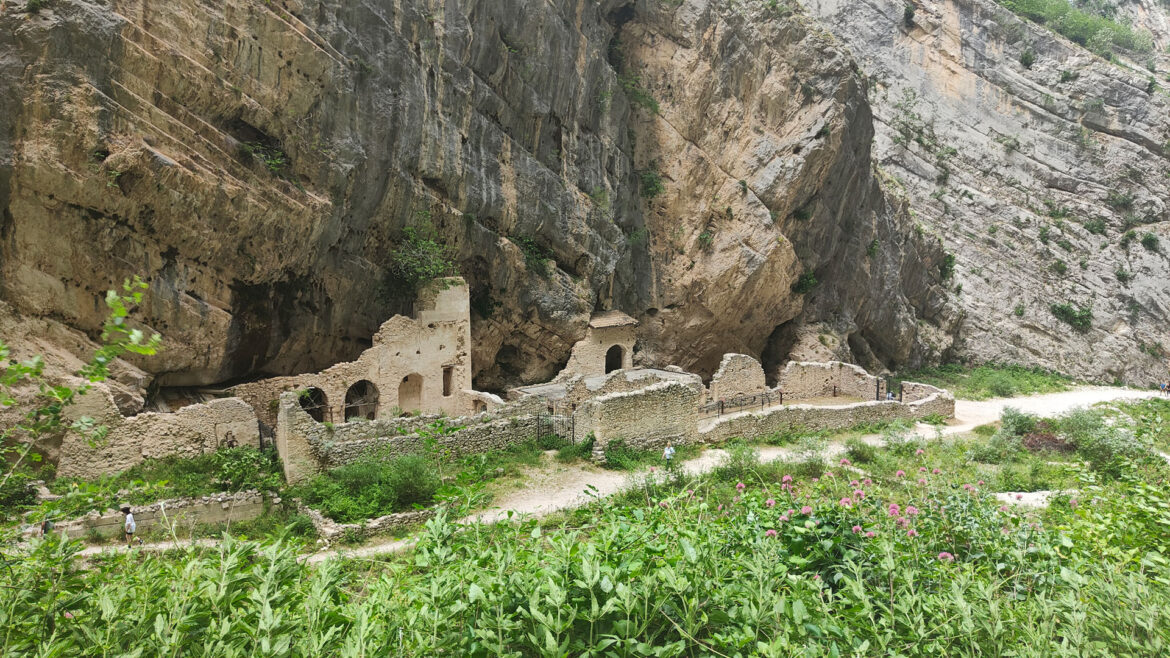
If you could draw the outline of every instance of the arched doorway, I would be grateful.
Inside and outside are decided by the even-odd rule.
[[[349,387],[345,396],[344,419],[348,421],[354,418],[364,418],[372,421],[377,413],[379,393],[375,385],[367,380],[360,380]]]
[[[421,405],[423,378],[420,374],[413,373],[403,378],[398,391],[398,405],[402,412],[407,413],[418,411]]]
[[[325,422],[328,418],[328,403],[327,398],[323,390],[315,387],[308,387],[298,393],[298,400],[301,408],[317,422]]]
[[[623,348],[619,345],[614,345],[607,350],[605,360],[605,373],[609,373],[622,368],[623,360]]]

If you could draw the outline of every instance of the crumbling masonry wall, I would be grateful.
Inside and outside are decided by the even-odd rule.
[[[873,401],[877,395],[878,378],[868,373],[862,368],[855,365],[837,361],[829,362],[788,362],[780,373],[778,388],[783,392],[785,400],[794,400],[833,396],[835,386],[837,395]],[[885,395],[886,389],[882,383],[881,393]]]
[[[636,338],[635,333],[637,322],[622,312],[610,311],[596,315],[591,320],[583,338],[573,345],[567,364],[554,381],[560,381],[573,376],[582,376],[589,377],[606,373],[606,355],[616,345],[621,351],[620,369],[628,369],[633,367],[632,353]]]
[[[88,416],[108,428],[108,434],[99,441],[91,441],[90,437],[70,432],[63,438],[57,466],[57,476],[91,479],[128,469],[147,459],[176,455],[191,457],[214,451],[229,442],[259,448],[260,440],[257,419],[251,407],[239,398],[227,398],[186,406],[173,413],[144,413],[130,417],[121,416],[107,388],[95,386],[68,411],[71,419]]]
[[[191,527],[202,524],[216,524],[242,521],[257,518],[265,512],[269,504],[280,503],[280,498],[270,499],[260,492],[254,490],[234,493],[226,493],[196,498],[186,498],[166,500],[144,505],[131,506],[139,533],[157,527]],[[75,520],[57,523],[54,531],[76,538],[93,532],[105,538],[122,536],[125,517],[120,511],[108,510],[104,513],[94,512]],[[33,534],[38,530],[34,527],[27,530],[25,534]]]
[[[376,386],[378,398],[376,411],[372,412],[377,420],[390,418],[405,412],[424,411],[461,415],[498,404],[498,398],[473,392],[472,383],[469,292],[466,284],[460,277],[435,280],[421,291],[415,303],[415,319],[396,315],[385,322],[373,338],[373,345],[352,362],[339,363],[319,373],[273,378],[237,385],[231,392],[250,403],[258,417],[270,426],[276,426],[281,392],[319,388],[325,395],[322,421],[337,423],[345,422],[346,396],[351,387],[364,379]]]
[[[697,435],[697,409],[705,393],[700,383],[688,385],[678,382],[665,382],[652,385],[637,391],[608,394],[586,402],[581,409],[576,422],[578,432],[592,432],[594,436],[594,458],[603,462],[605,448],[612,441],[621,439],[627,445],[639,449],[658,449],[668,441],[681,445],[695,442]]]
[[[729,399],[745,395],[751,395],[768,391],[764,371],[760,362],[748,355],[729,353],[724,355],[718,368],[711,380],[708,395],[708,399],[713,401]]]
[[[432,433],[436,449],[458,456],[497,450],[532,439],[540,429],[540,417],[534,414],[500,417],[490,414],[456,418],[445,418],[437,416],[369,421],[359,421],[329,426],[314,420],[300,407],[295,393],[283,393],[281,397],[276,433],[276,445],[282,460],[287,481],[291,484],[303,481],[322,471],[353,462],[373,452],[389,457],[421,452],[426,448],[423,436],[419,432],[440,419],[447,428],[461,427],[454,431]]]
[[[919,390],[933,389],[933,393],[916,401],[907,403],[895,401],[866,401],[847,405],[826,407],[800,404],[779,406],[761,411],[736,414],[717,420],[699,435],[699,440],[706,443],[717,443],[738,437],[744,438],[763,437],[779,432],[798,430],[814,431],[847,429],[861,423],[894,420],[917,420],[936,414],[948,418],[954,415],[954,398],[949,392],[921,384]]]

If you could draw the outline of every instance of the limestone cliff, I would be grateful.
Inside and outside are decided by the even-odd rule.
[[[875,159],[904,192],[924,232],[938,234],[957,260],[951,293],[964,314],[959,353],[978,359],[1036,364],[1091,379],[1148,384],[1165,378],[1170,314],[1170,231],[1166,203],[1170,190],[1170,118],[1164,50],[1170,42],[1167,6],[1151,0],[1117,3],[1117,18],[1153,33],[1153,49],[1145,54],[1115,48],[1111,62],[1041,25],[1022,19],[991,0],[917,1],[909,13],[901,0],[809,0],[808,9],[850,49],[871,81],[870,96],[876,119]],[[1073,310],[1091,309],[1091,319],[1081,331],[1056,316],[1052,306],[1066,304]]]
[[[993,243],[1040,226],[1011,222],[1045,180],[1058,207],[1098,207],[1106,181],[1130,161],[1138,170],[1131,206],[1162,216],[1164,103],[1144,98],[1124,71],[1036,31],[1037,66],[1016,72],[1007,37],[985,27],[990,0],[966,0],[922,7],[914,29],[900,27],[901,5],[810,0],[809,12],[777,2],[698,0],[458,0],[227,0],[223,1],[53,0],[37,11],[0,0],[0,295],[18,311],[93,332],[101,318],[98,293],[126,275],[141,273],[153,281],[147,321],[164,335],[169,349],[143,366],[162,386],[211,384],[242,377],[313,370],[355,356],[397,305],[389,258],[405,226],[430,224],[452,248],[473,292],[476,386],[489,388],[548,379],[559,369],[595,309],[619,308],[641,320],[636,360],[713,372],[725,351],[763,356],[771,370],[788,355],[852,357],[865,365],[897,367],[966,354],[1040,363],[1087,375],[1113,374],[1085,346],[1105,345],[1117,359],[1134,356],[1166,308],[1165,287],[1153,290],[1162,255],[1130,244],[1131,290],[1143,317],[1120,328],[1127,302],[1112,294],[1094,305],[1093,330],[1081,337],[1047,315],[1047,301],[1086,301],[1112,271],[1121,247],[1086,254],[1087,266],[1054,283],[1031,250],[1014,264]],[[948,110],[932,127],[944,139],[956,129],[950,197],[933,198],[934,159],[892,143],[904,87]],[[1092,128],[1102,165],[1072,154],[1068,132],[1034,147],[1021,126],[1044,115]],[[1085,73],[1071,86],[1105,97],[1101,108],[1054,95],[1049,110],[1039,85],[1070,57]],[[1060,236],[1078,247],[1100,246],[1066,220]],[[1139,379],[1151,374],[1152,358],[1118,374]],[[1023,146],[1006,154],[995,138],[1017,134]],[[1029,179],[997,164],[1025,158]],[[1115,237],[1123,218],[1101,211]],[[952,282],[945,251],[959,258]],[[1026,298],[1023,319],[1014,315],[1016,297]],[[989,216],[1003,233],[988,235]]]

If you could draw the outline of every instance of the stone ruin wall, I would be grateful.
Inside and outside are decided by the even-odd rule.
[[[132,505],[131,510],[134,515],[138,534],[146,530],[158,527],[191,527],[196,525],[238,522],[256,518],[264,514],[270,504],[277,504],[281,501],[254,490],[193,498],[185,498],[166,500],[144,505]],[[81,518],[56,524],[54,531],[74,538],[95,533],[103,537],[119,537],[123,535],[124,516],[120,511],[108,510],[103,513],[94,511]],[[23,531],[25,535],[37,534],[40,527],[34,526]]]
[[[338,523],[326,517],[319,511],[300,505],[297,509],[311,520],[319,536],[328,544],[339,538],[363,538],[395,531],[427,521],[435,515],[435,509],[424,509],[395,513],[371,519],[361,523]]]
[[[824,407],[800,404],[779,406],[760,411],[734,415],[719,419],[698,436],[703,443],[718,443],[734,438],[761,437],[780,432],[799,430],[813,431],[846,429],[862,423],[896,420],[917,420],[936,414],[949,418],[954,416],[954,398],[949,392],[919,383],[922,392],[929,388],[935,390],[932,394],[913,402],[883,401],[867,401],[840,406]]]
[[[864,400],[875,400],[879,378],[869,374],[859,366],[837,361],[820,363],[816,362],[789,362],[780,373],[778,388],[783,392],[785,400],[795,400],[824,397],[832,397],[835,385],[838,396],[852,397]],[[886,389],[883,382],[881,393],[885,395]]]
[[[587,386],[582,376],[576,376],[566,381],[566,392],[565,397],[554,402],[555,413],[562,414],[572,413],[573,409],[578,409],[588,400],[612,393],[637,391],[655,384],[673,380],[665,379],[651,370],[619,370],[608,374],[605,380],[599,387],[592,389]],[[695,383],[701,386],[701,377],[678,370],[679,374],[689,375]]]
[[[678,382],[663,382],[646,387],[638,391],[609,394],[587,401],[576,421],[577,432],[594,433],[594,458],[603,462],[605,447],[612,441],[621,439],[630,447],[640,449],[660,449],[669,441],[681,445],[695,443],[697,434],[697,410],[704,393],[701,384],[688,385]]]
[[[391,457],[421,452],[426,446],[418,431],[441,419],[450,427],[463,427],[459,430],[434,436],[439,450],[448,450],[456,456],[497,450],[532,439],[540,429],[542,401],[537,413],[518,415],[499,415],[484,413],[474,416],[455,418],[432,416],[370,421],[357,421],[329,426],[314,420],[300,406],[295,393],[283,393],[280,400],[280,413],[276,433],[276,444],[283,463],[286,480],[291,484],[303,481],[322,471],[353,462],[373,451]],[[521,407],[507,409],[513,413],[525,410]]]
[[[747,355],[730,353],[724,355],[718,368],[711,380],[707,397],[709,401],[725,400],[747,395],[751,395],[768,391],[764,370],[759,361]]]
[[[560,381],[577,375],[588,377],[605,374],[606,355],[611,346],[618,345],[622,348],[622,360],[621,369],[629,369],[633,367],[633,349],[636,339],[636,325],[625,325],[623,326],[594,328],[589,327],[584,338],[573,345],[566,365],[553,381]]]
[[[86,415],[108,428],[106,438],[93,442],[88,437],[70,431],[63,438],[57,465],[57,476],[90,479],[126,470],[149,458],[158,458],[174,455],[192,457],[217,450],[231,439],[238,445],[260,448],[260,437],[257,419],[251,407],[240,398],[224,398],[184,407],[175,412],[161,413],[148,412],[129,417],[120,416],[107,388],[95,386],[67,412],[71,420]]]
[[[375,419],[390,418],[400,413],[421,410],[459,415],[490,408],[500,402],[497,397],[472,390],[470,353],[471,348],[468,288],[461,278],[440,279],[419,294],[414,319],[396,315],[385,322],[373,338],[373,346],[362,353],[356,361],[339,363],[320,372],[267,379],[236,385],[231,392],[248,402],[262,421],[273,428],[276,424],[280,395],[287,391],[317,388],[324,392],[326,403],[322,421],[337,423],[345,422],[346,397],[350,387],[363,380],[373,383],[378,395]],[[421,389],[412,400],[400,399],[404,378],[421,376]],[[444,395],[444,372],[450,368],[450,395]]]

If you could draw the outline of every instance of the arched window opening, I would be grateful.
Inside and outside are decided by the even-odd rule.
[[[623,348],[619,345],[614,345],[606,351],[605,364],[605,373],[609,373],[622,368],[623,360]]]
[[[299,392],[298,399],[301,408],[317,422],[324,422],[329,419],[328,406],[327,398],[323,390],[315,387],[309,387]]]
[[[344,418],[346,422],[354,418],[364,418],[372,421],[376,416],[379,398],[379,393],[375,385],[367,380],[360,380],[349,387],[345,396]]]
[[[398,405],[403,413],[409,413],[420,410],[421,405],[423,378],[420,374],[413,373],[403,378],[398,391]]]

